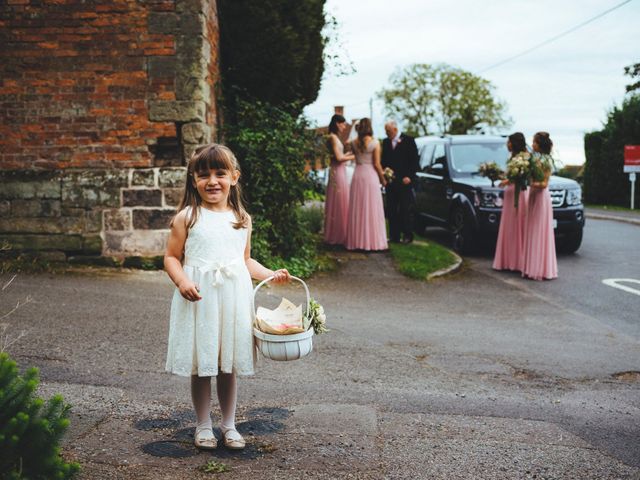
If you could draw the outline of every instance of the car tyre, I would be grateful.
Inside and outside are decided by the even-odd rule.
[[[452,248],[457,252],[464,254],[470,253],[474,251],[474,243],[472,225],[468,214],[462,206],[457,206],[452,211],[449,222],[449,227],[452,234]]]
[[[576,252],[580,248],[583,236],[583,229],[581,229],[576,231],[566,234],[560,243],[560,248],[559,250],[563,253],[571,254]]]

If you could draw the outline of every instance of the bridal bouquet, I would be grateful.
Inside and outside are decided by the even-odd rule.
[[[502,179],[504,175],[504,171],[500,169],[496,162],[484,162],[479,165],[478,173],[482,176],[490,179],[493,187],[496,180]]]
[[[527,189],[531,175],[532,165],[531,155],[527,152],[520,152],[511,158],[507,163],[506,178],[515,186],[514,207],[518,209],[520,192]]]
[[[383,174],[387,182],[390,182],[394,180],[395,178],[395,174],[393,170],[391,168],[387,167],[386,167],[383,172]]]

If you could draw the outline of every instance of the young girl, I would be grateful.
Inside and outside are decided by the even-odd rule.
[[[215,449],[217,444],[210,416],[211,390],[211,377],[216,376],[217,393],[222,415],[221,431],[224,445],[231,449],[243,449],[246,443],[235,427],[236,390],[236,375],[250,375],[254,373],[254,366],[252,278],[260,280],[273,276],[277,284],[291,279],[286,269],[271,271],[250,257],[251,220],[242,204],[239,180],[240,172],[236,158],[228,148],[216,143],[198,149],[188,163],[185,191],[177,214],[172,221],[164,262],[165,268],[177,288],[172,301],[166,370],[176,374],[191,377],[191,393],[197,420],[194,442],[199,449]]]

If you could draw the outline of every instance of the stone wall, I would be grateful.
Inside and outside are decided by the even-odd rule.
[[[166,234],[166,222],[176,204],[178,179],[181,186],[184,162],[198,145],[215,139],[219,118],[216,103],[218,79],[218,20],[215,0],[56,0],[48,3],[40,0],[8,0],[0,4],[0,170],[2,183],[0,197],[0,235],[11,240],[14,247],[29,250],[54,248],[71,254],[152,255],[158,252]]]
[[[185,167],[157,167],[145,169],[110,169],[38,171],[18,170],[0,172],[0,243],[6,244],[14,251],[40,251],[59,254],[55,258],[78,258],[101,255],[117,257],[163,255],[170,221],[181,199],[186,173]]]

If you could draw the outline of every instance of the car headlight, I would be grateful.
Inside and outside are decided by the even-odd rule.
[[[482,190],[478,192],[479,201],[480,207],[501,207],[503,203],[503,199],[501,197],[501,190]]]
[[[581,189],[579,188],[573,188],[575,189],[571,189],[567,190],[567,198],[566,196],[567,205],[570,206],[578,205],[582,203],[581,193]]]

